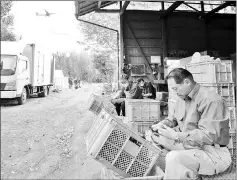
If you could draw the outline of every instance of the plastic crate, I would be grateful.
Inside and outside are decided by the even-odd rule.
[[[136,122],[152,122],[159,121],[160,119],[160,101],[158,101],[150,99],[127,99],[125,102],[125,106],[126,116],[127,116],[129,121]]]
[[[204,83],[202,84],[200,84],[206,87],[208,87],[214,90],[220,95],[222,96],[225,101],[228,107],[229,106],[234,106],[236,105],[235,98],[235,84],[231,83],[216,83],[212,84]]]
[[[195,81],[201,83],[233,83],[232,73],[232,61],[230,60],[227,60],[223,61],[208,61],[204,62],[190,63],[186,65],[186,69],[191,72],[193,76]]]
[[[236,107],[228,107],[230,112],[229,126],[231,131],[234,130],[236,130]]]
[[[235,88],[234,90],[235,84],[231,83],[200,83],[201,86],[202,84],[202,86],[210,88],[212,90],[213,90],[220,95],[221,95],[226,102],[227,104],[227,106],[235,106]]]
[[[108,168],[111,169],[120,175],[124,177],[142,177],[148,174],[158,158],[161,150],[148,142],[148,141],[144,139],[134,132],[119,119],[103,110],[102,110],[97,119],[89,131],[85,138],[88,152],[94,159],[101,163]]]
[[[167,102],[168,101],[168,97],[169,93],[167,92],[156,92],[156,100],[160,101],[164,101]]]
[[[235,106],[236,105],[235,98],[234,96],[231,96],[227,97],[223,97],[223,98],[225,101],[228,107],[229,106]]]
[[[133,129],[134,129],[140,133],[143,134],[145,134],[146,131],[150,129],[150,127],[155,123],[151,122],[132,122],[132,125]]]
[[[230,130],[230,140],[228,146],[228,148],[231,154],[232,160],[236,160],[236,130],[232,130],[231,132]]]
[[[101,111],[103,109],[104,109],[108,112],[110,113],[114,113],[115,112],[115,108],[113,104],[110,101],[109,103],[108,97],[105,97],[94,94],[91,94],[91,95],[88,102],[89,102],[88,105],[88,109],[94,113],[94,114],[98,115]]]

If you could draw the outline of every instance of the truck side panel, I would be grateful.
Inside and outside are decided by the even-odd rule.
[[[43,85],[47,85],[51,84],[51,62],[52,56],[50,54],[46,52],[44,55],[44,60],[42,64],[43,68],[43,75],[40,77],[42,77],[42,81],[41,81]]]
[[[54,56],[51,56],[51,75],[50,84],[54,84],[54,80],[55,66],[55,60]]]
[[[30,72],[30,84],[33,85],[34,83],[34,77],[35,79],[34,72],[35,67],[34,69],[35,63],[34,65],[35,51],[35,45],[33,44],[27,44],[24,49],[23,51],[23,55],[24,55],[28,58],[29,62]]]
[[[32,45],[27,45],[24,51],[24,55],[26,55],[31,63],[31,85],[34,86],[39,86],[50,85],[52,84],[52,80],[51,75],[52,77],[52,71],[54,71],[54,66],[52,67],[52,58],[51,54],[43,49],[39,45],[31,44]]]

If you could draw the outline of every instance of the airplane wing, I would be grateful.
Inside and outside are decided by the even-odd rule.
[[[45,10],[45,11],[47,15],[50,14],[49,12]]]

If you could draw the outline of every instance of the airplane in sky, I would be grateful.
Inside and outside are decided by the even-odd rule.
[[[56,14],[54,13],[49,13],[49,12],[45,10],[45,14],[41,14],[37,12],[36,11],[36,16],[43,16],[48,17],[52,15],[52,14]]]

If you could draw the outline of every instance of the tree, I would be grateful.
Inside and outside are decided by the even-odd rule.
[[[53,54],[53,55],[55,59],[55,69],[58,70],[62,70],[64,75],[67,76],[77,77],[84,81],[91,82],[94,77],[93,74],[92,68],[90,68],[90,63],[89,58],[86,54],[82,53],[79,54],[75,52],[65,53],[67,52],[57,52]]]
[[[97,49],[98,44],[104,48],[113,49],[116,53],[117,47],[117,39],[116,32],[106,29],[105,28],[83,22],[79,22],[79,27],[83,33],[85,38],[86,46],[87,44],[88,49]],[[105,13],[90,13],[80,17],[80,18],[87,21],[100,25],[111,28],[117,30],[119,30],[119,15],[117,14],[109,14],[109,15]]]
[[[116,78],[113,77],[116,75],[115,70],[116,70],[118,57],[117,56],[118,49],[117,48],[117,34],[115,31],[109,30],[105,28],[83,22],[79,22],[79,27],[85,38],[85,44],[86,48],[92,55],[93,59],[92,63],[95,70],[93,71],[99,73],[99,75],[95,76],[96,73],[92,73],[94,77],[93,76],[92,82],[105,82],[112,83],[112,80]],[[117,30],[119,30],[119,14],[112,14],[94,13],[90,13],[79,18],[87,21]]]
[[[14,16],[11,14],[10,13],[11,7],[12,9],[13,2],[11,1],[1,1],[1,41],[16,41],[16,36],[13,32],[13,28]]]
[[[115,70],[116,69],[113,61],[110,60],[113,59],[109,56],[111,56],[111,52],[105,51],[101,51],[94,54],[94,61],[93,59],[94,68],[100,73],[102,82],[105,82],[112,83],[113,78]]]

